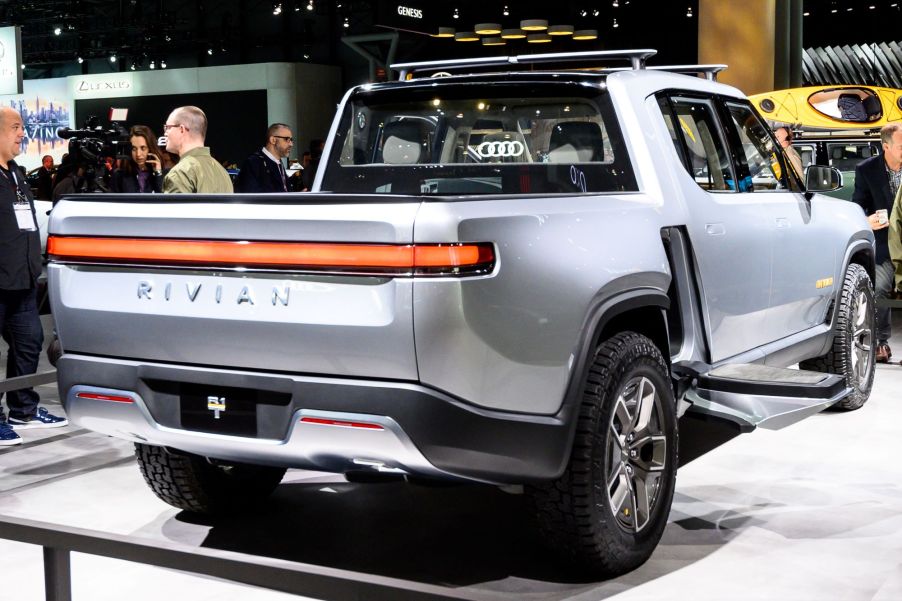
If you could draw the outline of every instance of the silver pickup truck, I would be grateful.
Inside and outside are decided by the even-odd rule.
[[[59,361],[59,387],[70,420],[77,425],[135,442],[138,462],[151,489],[172,506],[195,512],[235,511],[270,494],[288,468],[519,485],[530,495],[549,545],[596,575],[622,574],[647,560],[667,524],[678,462],[678,418],[688,411],[731,422],[744,431],[785,426],[825,408],[858,409],[870,395],[874,371],[874,239],[859,206],[820,195],[840,184],[837,171],[810,166],[803,181],[788,166],[770,132],[740,91],[704,78],[644,67],[653,50],[528,56],[401,65],[402,80],[352,88],[339,105],[312,194],[221,196],[86,195],[64,198],[51,213],[49,246],[52,307],[64,353]],[[558,67],[612,59],[629,60],[632,68],[589,71]]]

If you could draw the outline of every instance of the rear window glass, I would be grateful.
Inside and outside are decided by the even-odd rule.
[[[350,99],[342,116],[322,185],[322,190],[349,193],[375,193],[457,195],[552,193],[572,194],[637,190],[636,182],[607,92],[594,88],[497,84],[490,86],[480,85],[360,92]]]

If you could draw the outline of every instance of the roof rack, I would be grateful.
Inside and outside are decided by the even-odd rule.
[[[629,60],[631,69],[644,69],[646,60],[658,52],[652,49],[635,49],[637,50],[593,51],[565,53],[530,54],[524,55],[475,58],[392,64],[389,68],[399,71],[399,79],[404,80],[414,73],[424,71],[448,71],[479,67],[514,65],[527,65],[569,62],[588,62],[595,63],[616,60]]]
[[[651,66],[644,67],[648,70],[664,71],[685,74],[699,74],[704,75],[707,80],[713,81],[717,81],[717,74],[727,68],[727,64],[699,64],[697,65],[673,65]],[[600,70],[604,73],[619,72],[630,69],[623,67],[613,67]]]

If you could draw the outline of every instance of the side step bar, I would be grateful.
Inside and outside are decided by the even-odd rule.
[[[802,370],[779,368],[756,364],[732,364],[719,367],[699,376],[686,393],[685,400],[691,403],[688,411],[727,420],[737,424],[742,432],[749,432],[758,427],[775,430],[783,428],[823,410],[846,397],[852,392],[842,376]]]

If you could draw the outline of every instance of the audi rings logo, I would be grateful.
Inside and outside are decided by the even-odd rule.
[[[522,155],[525,149],[524,143],[516,141],[506,141],[484,142],[478,145],[476,150],[479,156],[484,158],[497,157],[514,157]]]

